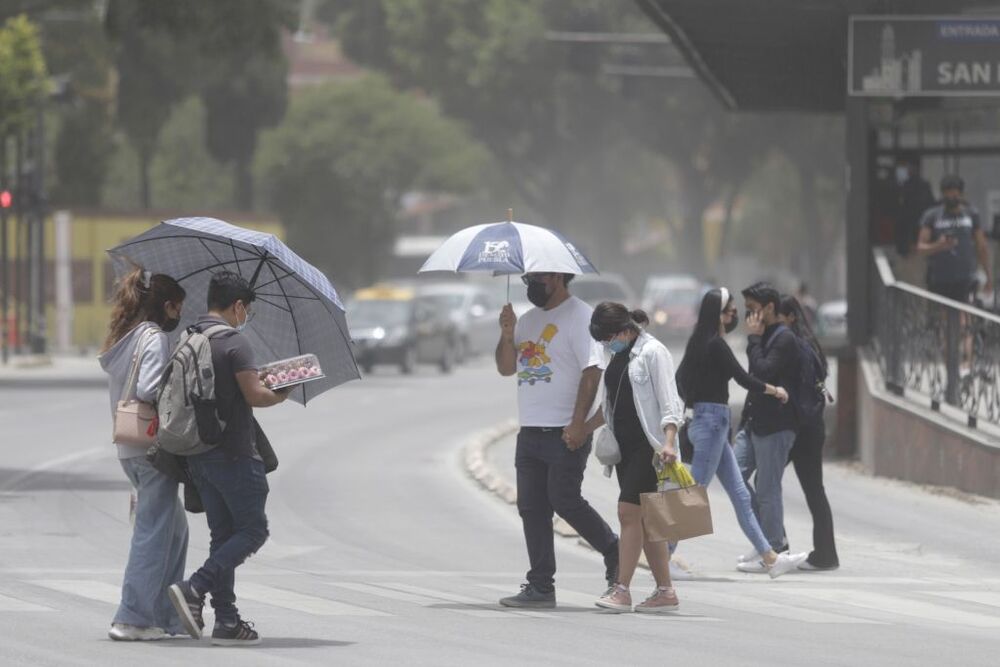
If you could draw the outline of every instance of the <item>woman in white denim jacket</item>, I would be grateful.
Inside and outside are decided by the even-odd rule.
[[[619,570],[617,580],[596,603],[599,607],[622,612],[633,611],[629,586],[638,563],[640,552],[644,550],[658,587],[647,600],[635,606],[634,611],[642,613],[657,613],[677,610],[679,604],[670,579],[668,546],[665,542],[646,542],[642,525],[639,498],[641,493],[656,491],[657,478],[653,460],[657,456],[664,464],[676,461],[675,437],[683,419],[683,406],[675,382],[675,367],[670,353],[662,343],[642,329],[649,319],[642,310],[630,311],[622,304],[606,302],[598,305],[593,314],[590,327],[591,337],[604,344],[613,356],[605,373],[605,396],[602,407],[590,424],[595,428],[606,420],[622,452],[622,459],[615,467],[621,491],[618,506],[618,513],[621,524],[619,547]]]

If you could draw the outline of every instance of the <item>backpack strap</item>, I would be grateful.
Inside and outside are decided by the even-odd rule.
[[[766,354],[770,349],[780,334],[786,331],[791,331],[783,324],[778,324],[774,331],[763,346],[764,353]]]
[[[226,324],[215,324],[206,328],[200,332],[211,340],[224,334],[229,335],[237,333],[236,329]]]

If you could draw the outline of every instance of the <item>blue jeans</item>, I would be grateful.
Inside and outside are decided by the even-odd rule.
[[[762,554],[771,549],[753,512],[751,494],[742,476],[733,451],[729,444],[730,428],[730,410],[727,405],[712,403],[696,403],[693,409],[693,419],[687,431],[693,447],[692,475],[699,485],[707,487],[716,475],[727,493],[735,511],[741,529],[757,551]]]
[[[211,593],[217,622],[231,624],[240,618],[235,604],[234,577],[235,569],[264,544],[268,536],[265,504],[269,489],[262,461],[243,456],[234,459],[217,448],[188,458],[189,469],[204,506],[211,537],[209,557],[201,568],[190,577],[190,584],[200,593]]]
[[[796,435],[794,431],[788,430],[766,435],[758,435],[747,429],[743,429],[737,434],[735,444],[735,454],[742,476],[750,491],[754,509],[764,534],[773,549],[781,552],[786,542],[783,524],[782,478]],[[755,488],[749,484],[749,480],[756,470]]]
[[[121,466],[136,491],[137,501],[132,538],[122,587],[121,602],[112,622],[140,627],[159,627],[169,633],[180,634],[184,632],[177,615],[167,595],[166,589],[170,584],[183,578],[188,541],[188,527],[184,508],[178,496],[178,484],[154,468],[144,456],[120,460]]]

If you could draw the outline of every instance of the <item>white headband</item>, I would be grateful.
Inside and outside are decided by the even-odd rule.
[[[142,279],[143,285],[146,289],[150,288],[152,272],[148,270],[144,270],[142,274]]]
[[[728,303],[730,299],[730,294],[729,290],[725,287],[720,287],[721,296],[720,311],[720,316],[724,312],[725,308]]]

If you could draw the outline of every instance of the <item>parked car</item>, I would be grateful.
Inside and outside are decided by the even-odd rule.
[[[846,339],[848,333],[847,322],[847,302],[843,299],[823,303],[817,310],[817,335],[829,339]]]
[[[499,335],[498,316],[501,307],[487,290],[477,285],[459,282],[431,283],[420,287],[418,293],[422,297],[440,303],[447,309],[455,326],[456,334],[455,352],[457,361],[462,362],[471,357],[486,353],[495,347]]]
[[[621,275],[613,273],[602,273],[600,274],[587,274],[576,276],[570,284],[570,292],[593,307],[604,301],[610,301],[624,304],[630,308],[635,308],[637,304],[635,292]]]
[[[665,339],[679,339],[690,335],[697,321],[698,310],[705,288],[702,282],[693,276],[685,274],[651,275],[647,280],[643,293],[642,307],[650,317],[649,332],[655,336]]]
[[[347,310],[351,336],[355,346],[355,356],[361,369],[369,373],[375,365],[386,364],[397,365],[404,374],[411,374],[418,364],[436,364],[445,374],[452,371],[456,358],[455,349],[457,330],[449,311],[440,301],[421,296],[413,288],[385,285],[378,285],[357,291]]]

